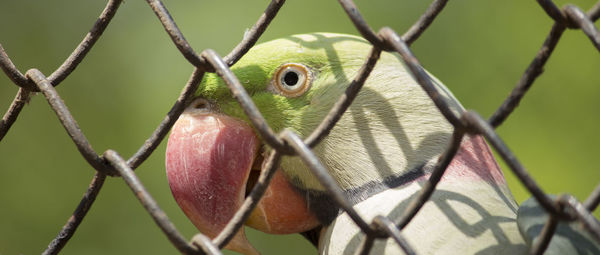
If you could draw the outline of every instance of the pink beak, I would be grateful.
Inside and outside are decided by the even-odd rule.
[[[166,154],[166,168],[169,184],[176,201],[195,226],[203,233],[214,239],[243,203],[250,171],[259,152],[260,142],[253,129],[243,121],[224,115],[212,112],[193,103],[181,116],[173,127],[168,142]],[[277,171],[265,194],[248,220],[247,224],[264,232],[284,234],[301,232],[314,228],[319,224],[315,216],[309,209],[303,195],[288,182],[281,171]],[[259,254],[246,239],[244,231],[240,230],[233,239],[225,248],[246,254]]]

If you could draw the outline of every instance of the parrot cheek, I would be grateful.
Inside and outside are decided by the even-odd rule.
[[[196,112],[192,110],[181,115],[172,130],[168,142],[166,156],[166,167],[168,180],[173,196],[186,215],[201,232],[213,238],[220,232],[242,204],[244,197],[248,176],[260,143],[250,126],[239,120],[224,115],[202,112]],[[257,254],[256,250],[249,244],[242,228],[225,248],[248,254]]]
[[[307,201],[301,193],[287,181],[280,168],[274,175],[265,193],[252,213],[246,222],[246,225],[264,232],[274,234],[287,234],[304,232],[314,228],[320,224],[315,215],[309,209]]]

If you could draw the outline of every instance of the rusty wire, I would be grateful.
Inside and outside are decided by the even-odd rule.
[[[195,68],[183,91],[169,112],[153,133],[132,157],[126,160],[113,150],[108,150],[101,156],[95,152],[62,100],[54,88],[70,75],[100,37],[118,10],[122,0],[110,0],[88,34],[57,70],[47,77],[37,69],[31,69],[24,74],[17,69],[0,44],[0,67],[11,81],[20,88],[13,102],[0,122],[0,142],[6,134],[29,99],[32,92],[41,91],[81,154],[97,172],[79,204],[57,237],[51,241],[44,254],[57,254],[73,235],[98,195],[106,176],[121,176],[159,227],[175,247],[184,254],[221,254],[220,249],[224,247],[241,227],[264,193],[278,166],[282,155],[298,155],[333,197],[335,201],[367,235],[356,253],[367,255],[375,239],[391,237],[408,254],[416,254],[402,236],[402,230],[427,202],[457,151],[463,136],[475,134],[484,136],[526,188],[550,215],[539,239],[533,246],[531,252],[535,254],[544,253],[559,221],[579,221],[596,239],[600,240],[600,224],[591,214],[600,204],[600,184],[583,203],[568,195],[564,195],[555,200],[548,196],[528,173],[495,131],[516,108],[540,73],[566,29],[579,29],[587,35],[593,45],[600,51],[600,33],[594,23],[600,16],[600,2],[596,3],[587,13],[572,4],[559,9],[551,0],[537,0],[539,5],[555,22],[542,46],[510,94],[487,121],[474,111],[459,112],[451,110],[449,103],[441,94],[410,49],[410,45],[428,28],[447,4],[448,0],[434,0],[417,22],[402,37],[390,28],[383,28],[377,33],[370,27],[352,0],[339,0],[340,4],[358,31],[373,47],[362,68],[319,126],[304,140],[291,131],[285,130],[278,134],[271,129],[251,99],[229,67],[236,63],[256,42],[267,28],[285,2],[284,0],[272,0],[258,20],[234,49],[223,58],[210,49],[204,50],[200,55],[189,45],[161,0],[146,0],[179,51]],[[390,219],[379,215],[369,223],[359,216],[336,183],[311,150],[327,135],[351,104],[377,62],[381,51],[391,51],[399,54],[412,74],[444,116],[455,128],[450,144],[438,160],[430,177],[423,185],[421,190],[398,219]],[[155,150],[192,98],[205,72],[216,72],[225,82],[264,141],[273,148],[256,184],[240,208],[219,235],[213,241],[201,233],[195,235],[189,243],[179,232],[144,187],[133,171]]]
[[[70,239],[73,235],[75,230],[79,225],[91,207],[103,185],[106,178],[106,175],[100,172],[96,172],[88,188],[80,202],[75,210],[72,215],[67,222],[63,227],[56,238],[49,244],[47,249],[41,254],[45,255],[49,255],[58,254],[58,253]]]

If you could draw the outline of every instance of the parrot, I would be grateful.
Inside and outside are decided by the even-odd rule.
[[[334,179],[360,216],[368,222],[380,214],[394,220],[400,217],[430,175],[437,160],[450,143],[454,128],[445,118],[407,69],[399,55],[382,51],[378,61],[351,105],[326,137],[312,150]],[[166,153],[166,172],[171,192],[183,212],[202,233],[214,239],[240,207],[273,149],[262,140],[222,79],[216,73],[206,73],[200,83],[194,97],[174,125],[168,139]],[[480,135],[467,134],[430,199],[401,232],[417,254],[526,254],[540,231],[544,213],[534,201],[529,203],[527,224],[517,224],[518,206],[508,187],[501,170],[484,138]],[[289,130],[305,138],[319,125],[359,71],[373,46],[359,36],[332,33],[313,33],[288,36],[253,46],[231,69],[274,132]],[[258,205],[251,213],[245,225],[270,234],[317,233],[319,254],[354,254],[366,236],[345,212],[338,207],[326,190],[299,157],[286,155],[281,158],[280,164]],[[249,242],[242,227],[224,248],[246,254],[260,254]],[[376,239],[370,254],[404,254],[394,240]],[[436,78],[431,75],[433,83],[450,105],[452,111],[464,111],[463,107],[450,91]],[[588,251],[598,251],[599,243],[591,241]]]

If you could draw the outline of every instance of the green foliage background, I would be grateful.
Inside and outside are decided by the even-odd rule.
[[[57,88],[95,150],[100,153],[110,148],[127,158],[135,152],[167,113],[192,71],[192,66],[180,55],[145,1],[128,0],[122,6],[104,34],[77,70]],[[543,188],[550,193],[568,192],[583,200],[600,181],[600,173],[597,164],[599,137],[600,55],[582,32],[568,30],[564,35],[541,76],[514,114],[497,131]],[[503,1],[452,0],[433,25],[413,46],[414,53],[426,68],[443,81],[467,107],[487,117],[498,107],[514,86],[542,44],[553,22],[534,1],[511,0]],[[75,208],[93,175],[93,170],[80,155],[43,97],[36,94],[0,145],[0,254],[39,254],[57,233]],[[0,41],[22,73],[34,67],[48,75],[57,68],[84,36],[102,10],[106,1],[68,1],[0,0]],[[63,250],[63,254],[176,254],[175,250],[121,179],[109,178],[90,212],[71,241]],[[244,31],[254,23],[267,5],[269,1],[164,0],[165,4],[189,41],[198,52],[206,48],[213,48],[223,56],[242,39]],[[299,1],[290,0],[282,9],[260,41],[293,34],[322,31],[358,34],[336,1],[311,0]],[[190,239],[196,231],[172,199],[164,174],[164,154],[165,142],[136,172],[150,192],[184,235]],[[430,2],[410,0],[392,1],[356,1],[364,16],[375,30],[388,25],[401,34],[420,16]],[[249,229],[251,241],[265,254],[308,254],[316,252],[300,235],[269,236]],[[18,88],[0,73],[0,111],[6,111]],[[521,202],[530,196],[504,164],[504,173],[517,200]],[[557,1],[558,6],[571,2],[586,10],[594,4],[593,0]]]

